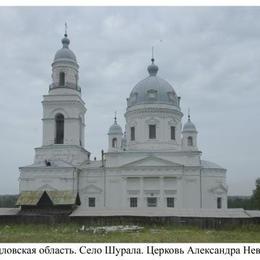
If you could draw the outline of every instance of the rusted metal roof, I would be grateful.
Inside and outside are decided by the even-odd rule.
[[[23,191],[19,196],[16,205],[22,206],[36,206],[40,200],[44,192],[46,192],[46,193],[54,205],[72,205],[76,204],[77,194],[73,194],[73,192],[69,191]]]

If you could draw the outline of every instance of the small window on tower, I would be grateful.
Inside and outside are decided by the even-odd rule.
[[[64,72],[60,72],[59,77],[59,86],[64,86],[65,84],[65,73]]]
[[[149,125],[149,139],[156,139],[156,125]]]
[[[188,145],[189,146],[193,146],[193,139],[190,135],[187,140],[188,142],[187,141]]]
[[[113,138],[112,141],[112,147],[115,148],[117,147],[117,138]]]
[[[135,139],[135,127],[131,127],[131,141],[134,141]]]
[[[171,140],[175,140],[175,127],[173,126],[171,126]]]

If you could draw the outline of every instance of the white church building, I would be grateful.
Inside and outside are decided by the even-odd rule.
[[[171,84],[158,76],[159,70],[153,59],[147,69],[148,73],[147,77],[136,84],[127,99],[125,118],[126,122],[124,132],[115,118],[112,126],[108,130],[108,144],[107,151],[102,152],[102,160],[91,160],[89,151],[85,149],[85,114],[87,110],[81,96],[81,89],[79,85],[79,66],[75,55],[69,48],[70,41],[66,32],[62,41],[62,48],[56,52],[52,66],[52,82],[49,87],[48,94],[43,96],[43,122],[42,146],[35,149],[34,163],[28,166],[20,167],[19,187],[20,193],[17,204],[26,209],[46,207],[53,208],[76,207],[81,210],[96,212],[104,210],[112,210],[116,211],[125,210],[135,212],[146,209],[154,210],[189,209],[227,209],[227,197],[226,170],[215,163],[203,160],[197,139],[198,132],[189,114],[186,122],[182,123],[183,115],[180,104],[180,98],[176,93]]]

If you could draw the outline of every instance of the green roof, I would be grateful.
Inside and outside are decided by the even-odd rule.
[[[75,205],[76,203],[77,195],[70,191],[69,191],[25,191],[21,192],[18,198],[16,205],[23,206],[36,206],[39,202],[44,192],[46,192],[51,201],[52,201],[53,205]]]
[[[74,205],[76,202],[76,198],[77,194],[73,194],[72,192],[68,191],[47,191],[47,193],[49,196],[54,205]]]
[[[44,192],[45,191],[23,191],[25,192],[21,192],[16,203],[16,205],[29,205],[27,206],[33,205],[37,205]]]

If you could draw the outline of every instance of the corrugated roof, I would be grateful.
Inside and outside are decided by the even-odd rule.
[[[93,209],[83,210],[79,208],[72,212],[71,217],[98,216],[134,216],[157,217],[196,217],[219,218],[250,218],[243,209],[165,209],[161,210],[157,209],[157,210],[153,209],[153,210],[149,209],[115,210],[109,209],[101,210]]]
[[[44,192],[45,191],[24,191],[22,192],[21,192],[16,203],[16,205],[20,206],[22,205],[26,206],[30,206],[37,205],[37,204],[39,201]]]

